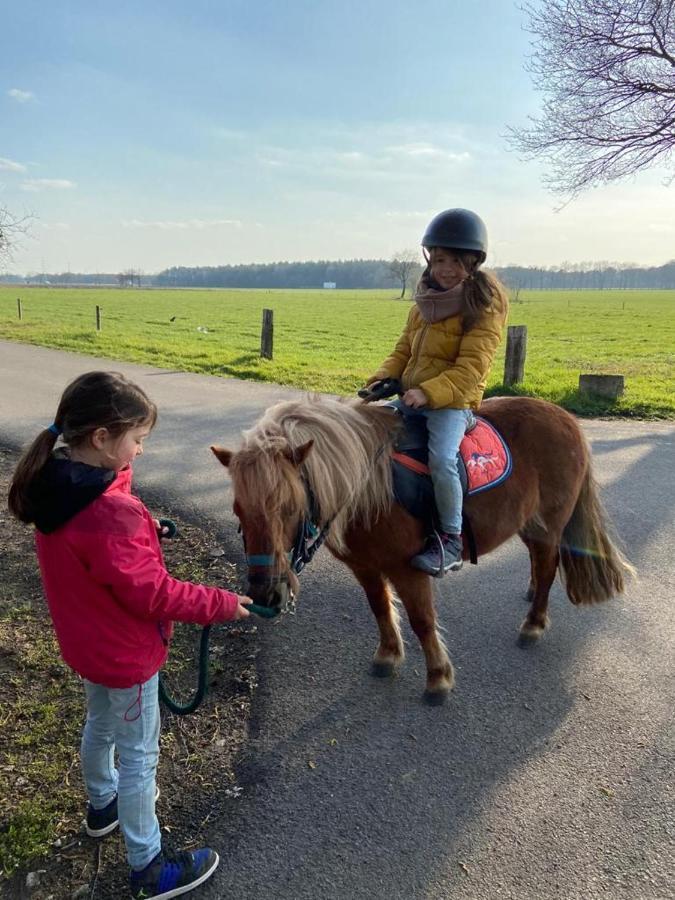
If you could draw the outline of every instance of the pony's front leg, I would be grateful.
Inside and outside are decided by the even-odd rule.
[[[380,642],[373,659],[372,673],[378,677],[387,677],[392,675],[404,659],[404,649],[400,631],[398,613],[389,587],[382,575],[376,571],[350,566],[366,594],[372,611],[376,619],[380,635]]]
[[[404,569],[390,574],[390,578],[398,595],[406,608],[410,623],[421,644],[426,659],[427,677],[425,700],[432,705],[440,705],[445,701],[449,692],[454,687],[454,671],[446,648],[438,633],[430,576],[412,569]]]

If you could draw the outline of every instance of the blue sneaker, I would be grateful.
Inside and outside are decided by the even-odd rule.
[[[106,836],[116,829],[119,823],[118,813],[117,794],[110,803],[103,808],[98,810],[93,808],[90,802],[88,805],[85,826],[86,833],[89,837],[100,838]],[[157,786],[155,796],[155,803],[161,794]]]
[[[411,566],[435,577],[440,577],[449,571],[457,571],[462,568],[462,539],[460,535],[442,533],[438,535],[433,535],[428,538],[423,552],[413,557],[410,561]]]
[[[160,852],[147,867],[139,871],[132,870],[130,876],[131,893],[134,900],[162,900],[162,898],[172,898],[188,892],[200,885],[212,875],[219,863],[219,855],[209,847],[191,851],[184,851],[174,854],[167,852]]]

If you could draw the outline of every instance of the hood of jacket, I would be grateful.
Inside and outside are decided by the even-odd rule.
[[[112,470],[79,462],[73,462],[65,449],[59,449],[53,453],[35,480],[30,490],[30,502],[34,511],[33,520],[37,529],[44,534],[52,533],[62,526],[84,509],[102,494],[118,479],[122,481],[131,481],[131,467],[117,473]]]

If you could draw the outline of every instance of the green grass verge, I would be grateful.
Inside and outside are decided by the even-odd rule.
[[[393,300],[391,291],[338,292],[334,291],[137,290],[0,287],[0,337],[105,357],[146,363],[174,369],[291,385],[303,389],[351,395],[392,349],[408,314],[409,302]],[[528,326],[526,378],[516,392],[548,399],[580,414],[655,417],[675,417],[675,291],[529,292],[521,292],[519,302],[512,304],[509,324]],[[579,373],[624,374],[627,394],[616,403],[590,399],[577,394]],[[265,306],[274,309],[274,360],[259,357],[261,314]],[[502,344],[488,384],[488,393],[509,393],[501,385],[504,355]],[[95,331],[95,305],[102,306],[102,331]],[[23,320],[18,320],[16,297],[22,297]]]
[[[0,617],[0,649],[4,655],[6,675],[0,697],[2,701],[3,759],[0,769],[0,839],[0,871],[6,876],[28,860],[46,854],[52,846],[59,823],[81,819],[83,807],[81,784],[77,773],[79,737],[83,715],[83,701],[79,680],[63,663],[51,632],[45,629],[44,618],[28,605],[5,607]]]

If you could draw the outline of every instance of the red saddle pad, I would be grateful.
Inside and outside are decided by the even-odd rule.
[[[466,494],[471,495],[495,486],[505,480],[511,474],[512,460],[510,450],[501,435],[486,419],[476,416],[476,424],[464,437],[460,445],[459,454],[464,465],[467,483]],[[429,470],[427,465],[403,452],[394,452],[392,458],[419,475],[429,475]]]
[[[512,463],[510,450],[500,434],[487,420],[476,416],[476,425],[464,437],[460,446],[460,453],[466,469],[469,495],[495,486],[507,478],[511,471]]]

